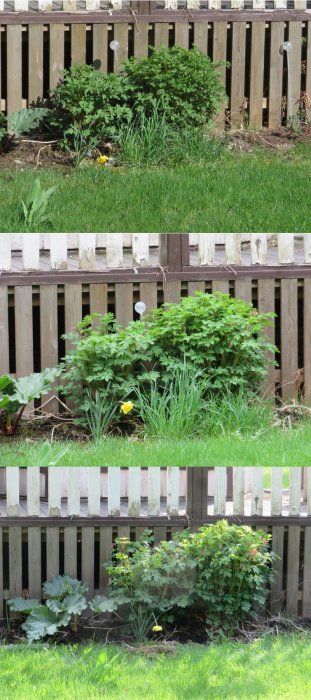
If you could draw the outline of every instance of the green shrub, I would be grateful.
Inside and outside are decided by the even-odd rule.
[[[259,385],[266,373],[267,362],[265,353],[268,349],[273,354],[277,349],[269,343],[263,332],[265,327],[269,324],[273,314],[260,314],[249,304],[221,293],[210,294],[196,293],[196,295],[182,298],[179,304],[166,304],[152,312],[147,319],[148,332],[152,341],[150,359],[159,363],[163,372],[171,372],[172,368],[182,365],[186,362],[202,372],[207,391],[220,395],[240,390],[257,391]]]
[[[217,629],[230,630],[237,626],[248,618],[256,616],[259,607],[264,606],[266,586],[274,577],[270,566],[276,557],[267,549],[271,536],[260,530],[255,531],[246,526],[230,525],[224,520],[212,526],[203,526],[195,533],[188,532],[180,537],[183,547],[184,555],[196,563],[197,578],[192,597],[192,606],[197,614],[203,615],[209,627]]]
[[[221,398],[224,394],[251,391],[256,392],[266,372],[266,351],[275,352],[276,348],[268,343],[263,331],[270,320],[271,314],[258,314],[251,305],[222,294],[205,294],[199,293],[192,297],[183,298],[179,304],[166,305],[150,314],[144,321],[131,322],[126,329],[120,328],[115,322],[111,314],[104,316],[96,327],[92,329],[92,317],[87,317],[69,337],[75,348],[65,359],[65,392],[78,406],[83,400],[83,392],[85,387],[106,392],[108,402],[112,395],[118,402],[130,397],[135,401],[135,391],[142,390],[145,397],[147,389],[153,386],[152,382],[161,378],[164,382],[172,377],[172,371],[178,369],[182,372],[185,365],[200,374],[206,396],[212,394]]]
[[[190,127],[203,126],[219,111],[219,102],[224,96],[224,89],[218,74],[218,65],[212,63],[208,56],[202,53],[195,47],[189,50],[175,46],[171,48],[153,48],[150,57],[141,59],[132,58],[123,65],[122,74],[126,77],[129,90],[127,97],[129,105],[135,114],[142,112],[147,116],[151,116],[157,105],[168,121],[178,127]]]
[[[133,543],[125,538],[118,540],[118,550],[112,562],[106,565],[110,578],[107,599],[121,615],[135,621],[139,610],[140,619],[146,619],[145,635],[152,616],[169,623],[194,619],[204,621],[208,630],[232,631],[238,625],[257,614],[259,607],[265,604],[265,592],[267,584],[272,578],[271,565],[276,556],[268,550],[270,536],[260,530],[254,531],[250,527],[230,525],[225,520],[215,524],[203,526],[194,534],[188,530],[174,535],[171,542],[162,542],[153,548],[151,539],[146,532],[140,541]]]
[[[67,137],[67,141],[76,138],[77,128],[83,135],[84,143],[95,138],[99,140],[114,135],[122,123],[127,122],[131,119],[132,113],[126,102],[127,88],[127,81],[121,76],[113,74],[103,74],[90,65],[75,65],[64,71],[61,79],[52,93],[51,98],[52,115],[51,119],[54,126]]]

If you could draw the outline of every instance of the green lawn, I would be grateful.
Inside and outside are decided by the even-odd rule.
[[[287,152],[267,153],[258,151],[243,154],[226,152],[217,160],[199,165],[187,165],[174,168],[140,169],[101,169],[90,167],[84,169],[64,171],[55,167],[40,171],[41,187],[57,186],[51,200],[50,216],[54,231],[61,232],[233,232],[310,232],[311,186],[311,148],[303,145]],[[27,168],[23,171],[0,169],[0,232],[20,232],[24,229],[20,218],[21,201],[39,173]]]
[[[93,442],[79,443],[75,442],[55,443],[48,449],[39,441],[27,442],[22,439],[2,439],[0,443],[0,466],[43,466],[55,462],[64,466],[220,466],[311,466],[311,425],[305,425],[288,431],[273,429],[257,436],[246,436],[242,438],[235,435],[227,435],[202,439],[171,441],[158,441],[132,442],[124,438],[108,438],[97,444]]]
[[[120,653],[110,671],[105,669],[106,648],[96,646],[68,648],[64,647],[43,647],[31,648],[23,646],[0,649],[0,695],[3,700],[29,700],[32,696],[39,700],[99,700],[103,698],[127,698],[131,700],[150,698],[154,700],[236,700],[242,698],[286,700],[304,700],[311,696],[311,635],[304,634],[297,636],[286,635],[275,638],[265,637],[251,644],[227,643],[209,646],[189,645],[179,646],[175,656],[158,655],[154,658],[147,658],[141,654],[134,654],[122,649],[109,649],[108,657]]]

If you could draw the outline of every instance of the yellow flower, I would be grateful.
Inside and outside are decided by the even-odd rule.
[[[120,412],[121,412],[126,415],[132,411],[134,407],[134,404],[130,401],[122,403],[120,410]]]
[[[152,628],[152,631],[155,632],[159,632],[163,631],[163,630],[162,626],[156,625],[155,624]]]
[[[96,159],[96,163],[101,164],[105,164],[109,159],[106,155],[101,155]]]

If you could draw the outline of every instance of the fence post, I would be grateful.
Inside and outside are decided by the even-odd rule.
[[[208,502],[207,499],[208,471],[208,467],[188,467],[187,472],[186,508],[186,513],[189,519],[205,519],[207,515],[207,506]]]
[[[131,4],[131,8],[136,14],[143,15],[151,14],[152,10],[152,2],[144,0],[144,2],[141,2],[141,0],[132,0]]]
[[[159,237],[160,264],[170,272],[182,271],[183,265],[189,265],[189,234],[160,234]]]

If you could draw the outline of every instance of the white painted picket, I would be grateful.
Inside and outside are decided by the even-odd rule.
[[[186,496],[186,469],[177,467],[162,468],[158,467],[141,468],[137,467],[127,468],[113,467],[103,470],[99,467],[48,467],[48,499],[46,503],[46,471],[36,467],[22,468],[0,468],[0,515],[37,517],[75,517],[79,516],[98,517],[115,516],[144,517],[185,515],[187,511]],[[223,467],[208,468],[208,514],[222,516],[276,516],[303,517],[311,514],[311,468],[291,467],[289,471],[289,488],[284,488],[282,467],[270,467],[269,488],[264,488],[264,471],[262,467],[233,467],[233,494],[227,495],[227,470]]]
[[[71,266],[71,269],[92,270],[108,268],[113,269],[124,267],[131,267],[137,269],[159,264],[159,234],[142,233],[138,234],[59,234],[1,234],[0,259],[0,271],[20,270],[33,271],[41,269],[64,270]],[[189,239],[191,255],[190,264],[198,264],[202,266],[210,266],[222,264],[228,266],[244,264],[262,265],[267,264],[311,264],[311,234],[211,234],[191,234]],[[71,265],[72,260],[76,260],[75,265]],[[243,253],[246,244],[247,254]]]

